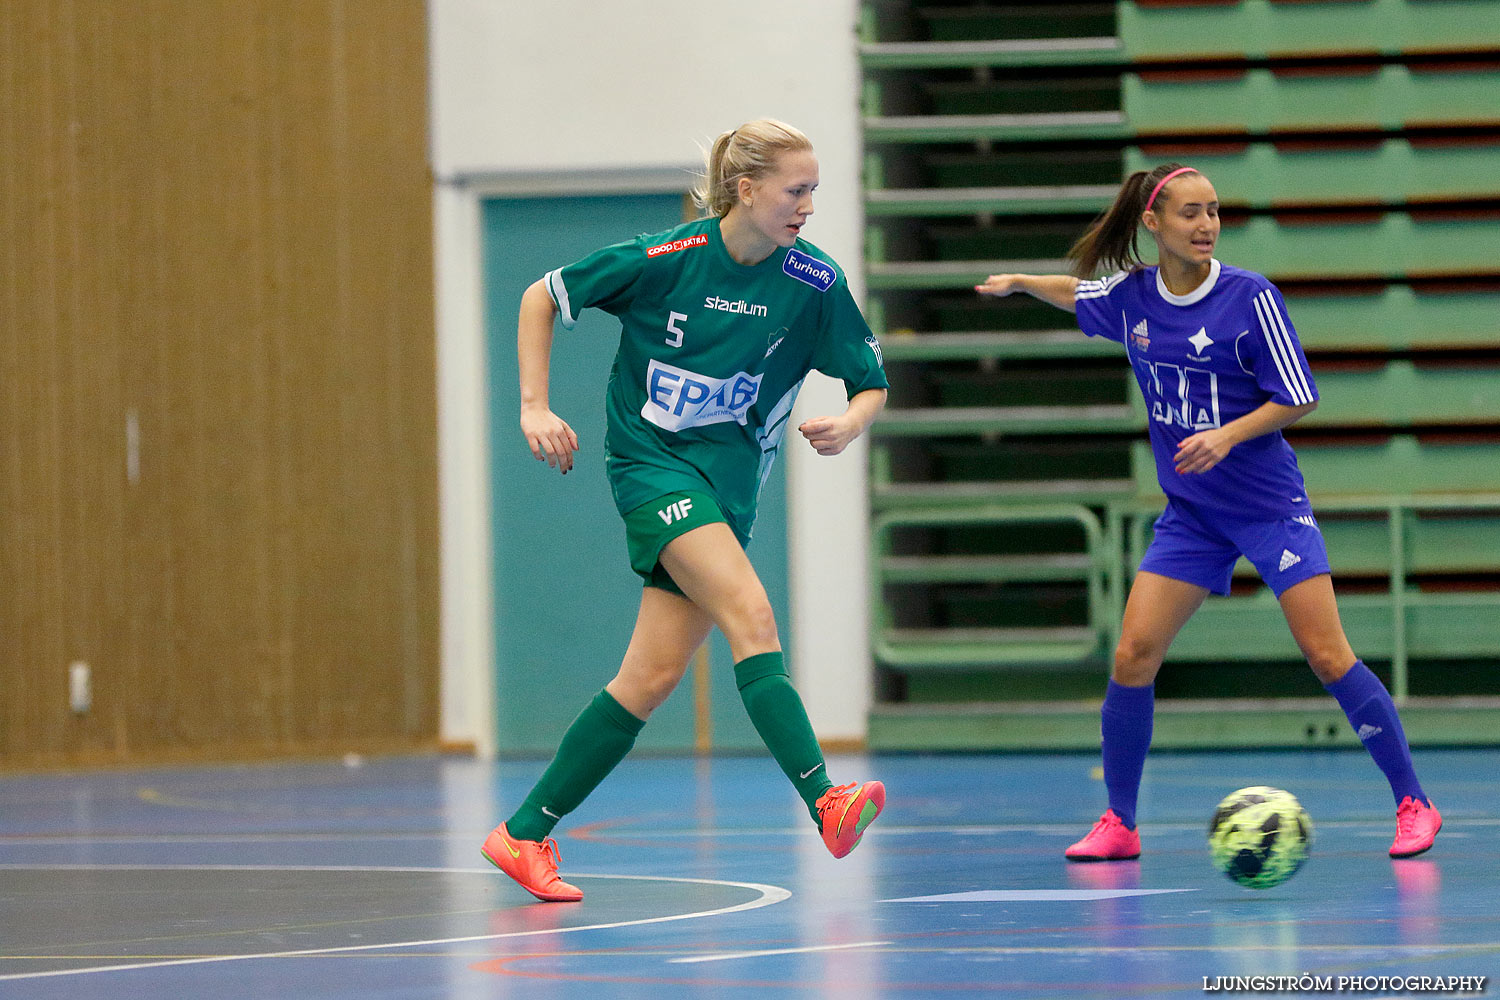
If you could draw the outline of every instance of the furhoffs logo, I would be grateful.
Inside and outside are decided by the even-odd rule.
[[[788,250],[783,263],[784,273],[815,288],[821,292],[826,292],[833,284],[836,279],[836,274],[832,266],[818,259],[793,248]]]

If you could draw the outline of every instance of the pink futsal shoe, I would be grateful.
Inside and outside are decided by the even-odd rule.
[[[828,789],[815,803],[820,821],[822,839],[834,858],[842,858],[848,855],[859,842],[865,830],[881,811],[885,800],[885,789],[880,781],[869,781],[859,784],[852,783]]]
[[[1098,861],[1131,860],[1139,857],[1141,850],[1138,831],[1126,828],[1120,818],[1112,809],[1107,809],[1086,836],[1066,849],[1065,856],[1068,860],[1087,862]]]
[[[559,858],[556,842],[551,838],[538,842],[511,838],[503,822],[489,834],[481,849],[481,854],[538,899],[547,902],[573,902],[583,899],[583,891],[561,880],[557,873]]]
[[[1429,803],[1425,805],[1408,795],[1401,801],[1397,811],[1398,832],[1388,852],[1392,858],[1407,858],[1416,856],[1430,849],[1442,825],[1442,818],[1435,806]]]

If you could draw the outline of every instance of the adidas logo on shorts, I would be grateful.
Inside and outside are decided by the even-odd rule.
[[[1284,548],[1279,565],[1279,571],[1284,572],[1293,566],[1301,562],[1301,557]]]
[[[1383,732],[1383,728],[1365,723],[1361,725],[1356,734],[1361,741],[1366,741],[1375,736]]]

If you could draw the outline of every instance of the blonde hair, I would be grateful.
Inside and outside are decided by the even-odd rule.
[[[759,180],[773,170],[778,156],[785,152],[813,150],[811,142],[801,131],[790,125],[773,119],[757,119],[718,136],[705,155],[705,170],[692,192],[692,198],[700,213],[722,218],[739,202],[738,183],[741,178]]]

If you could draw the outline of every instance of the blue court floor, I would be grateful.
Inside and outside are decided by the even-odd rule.
[[[539,775],[543,761],[488,763],[434,757],[0,778],[0,998],[404,998],[813,997],[1203,997],[1274,976],[1308,976],[1362,997],[1417,995],[1395,977],[1487,976],[1483,991],[1447,995],[1500,995],[1500,870],[1493,845],[1500,828],[1500,750],[1417,751],[1418,773],[1447,820],[1433,852],[1405,862],[1387,858],[1395,811],[1384,778],[1360,751],[1265,753],[1157,754],[1149,761],[1140,810],[1144,854],[1138,862],[1070,866],[1060,854],[1105,807],[1096,757],[1084,755],[842,757],[829,760],[833,779],[881,778],[890,790],[886,811],[851,857],[835,862],[770,759],[629,759],[558,831],[564,874],[588,893],[582,904],[539,904],[482,860],[478,845]],[[1239,888],[1210,868],[1204,843],[1207,820],[1223,794],[1254,783],[1285,787],[1299,796],[1316,824],[1311,860],[1291,881],[1265,892]]]

